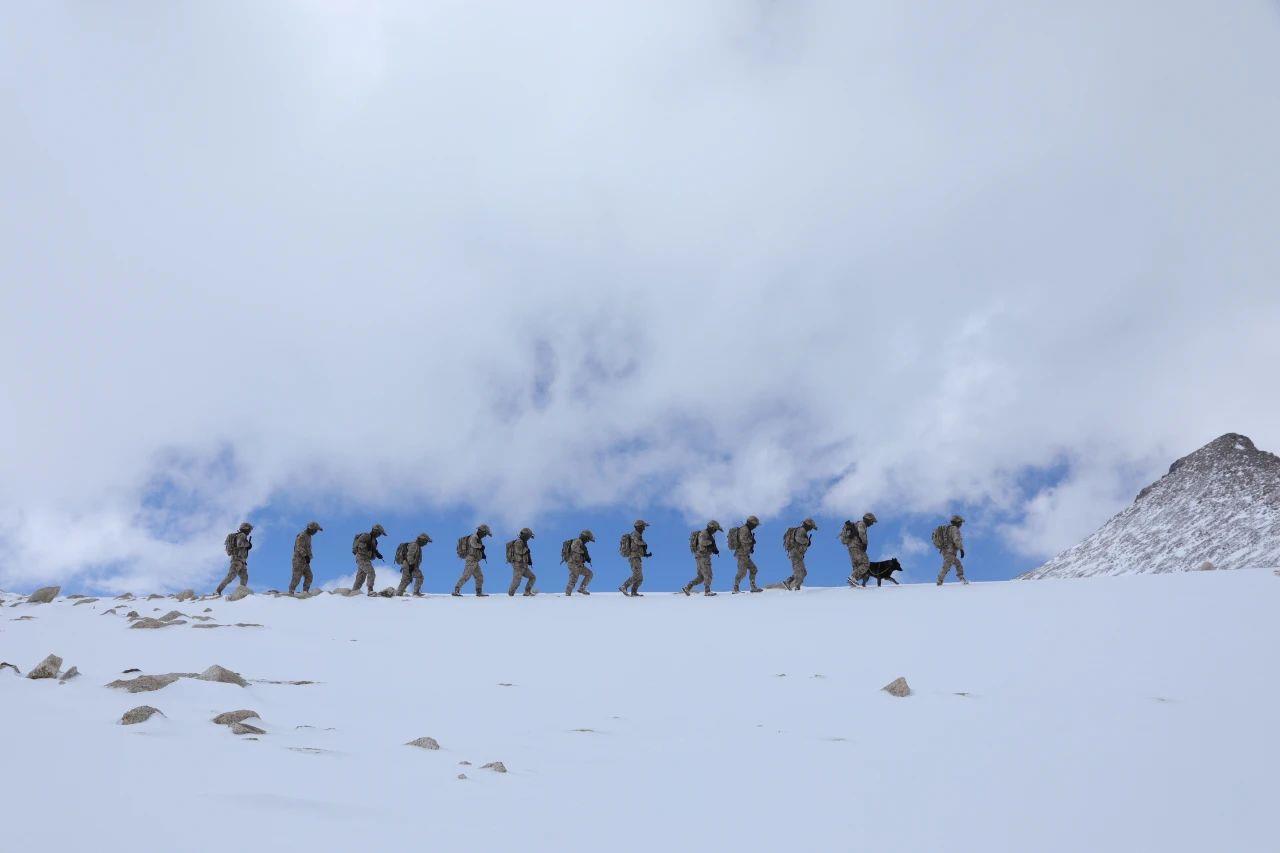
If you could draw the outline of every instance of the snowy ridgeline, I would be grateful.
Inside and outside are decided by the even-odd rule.
[[[1274,654],[1280,642],[1280,580],[1269,572],[1241,571],[1070,581],[895,587],[854,595],[831,589],[709,599],[677,596],[505,599],[246,598],[240,602],[136,600],[108,615],[113,600],[20,605],[0,610],[0,657],[23,671],[0,670],[0,725],[7,734],[0,783],[5,850],[514,850],[1275,850],[1274,791],[1280,748]],[[24,677],[51,651],[82,674],[63,683]],[[178,674],[159,690],[130,694],[109,681]],[[129,628],[128,608],[148,617],[184,623],[150,630]],[[240,736],[211,718],[235,710],[252,711]],[[161,712],[139,724],[121,725],[122,714],[146,704]],[[898,699],[879,689],[901,675],[914,692]],[[404,745],[422,736],[438,740],[438,751]],[[509,772],[481,769],[499,760]]]

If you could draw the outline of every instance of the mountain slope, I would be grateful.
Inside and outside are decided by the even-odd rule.
[[[1230,432],[1174,463],[1164,477],[1143,489],[1132,504],[1089,537],[1021,578],[1032,579],[1188,571],[1203,568],[1207,561],[1216,569],[1280,566],[1280,457],[1257,449],[1248,437]]]

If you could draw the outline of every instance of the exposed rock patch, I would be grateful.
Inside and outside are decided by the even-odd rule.
[[[28,603],[39,604],[52,602],[60,592],[60,586],[51,586],[35,590],[27,599]]]
[[[120,725],[132,725],[141,723],[146,721],[155,715],[165,716],[160,710],[152,706],[144,705],[131,709],[124,714],[120,721]]]
[[[226,596],[226,600],[231,602],[238,601],[254,593],[248,586],[239,586],[232,592]]]
[[[185,589],[177,594],[175,597],[177,601],[181,602],[182,601],[195,600],[196,596],[193,590],[189,589]]]
[[[882,688],[883,691],[887,692],[891,695],[900,698],[909,696],[912,692],[905,678],[900,676]]]
[[[59,682],[64,683],[79,676],[80,672],[76,666],[72,666],[59,677]]]
[[[130,629],[156,629],[179,625],[188,624],[185,620],[176,619],[170,621],[166,621],[149,617],[140,617],[132,622],[129,626]]]
[[[405,745],[431,750],[439,750],[440,746],[436,739],[428,736],[424,736],[406,743]]]
[[[240,735],[264,735],[266,732],[262,729],[246,723],[240,722],[231,724],[230,728],[233,734]]]
[[[224,712],[214,717],[211,722],[220,725],[232,725],[237,723],[241,723],[248,719],[261,717],[256,711],[245,709],[239,710]]]
[[[503,762],[499,761],[495,761],[484,764],[480,768],[490,770],[496,773],[507,773],[508,771]]]
[[[245,687],[249,684],[245,679],[235,672],[216,664],[209,667],[204,671],[195,677],[200,680],[214,682],[234,684],[241,687]]]
[[[98,601],[100,599],[83,597],[75,602],[73,606],[79,606],[85,604],[90,604]]]
[[[59,674],[60,669],[63,661],[58,655],[50,654],[38,664],[28,673],[27,678],[35,680],[56,678]]]
[[[129,680],[117,680],[105,685],[109,688],[123,689],[130,693],[149,692],[164,688],[183,677],[194,677],[194,674],[184,673],[170,673],[159,675],[141,675]]]

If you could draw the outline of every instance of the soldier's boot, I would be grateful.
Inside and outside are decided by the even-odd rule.
[[[523,596],[527,597],[531,597],[537,595],[537,592],[531,588],[525,588],[527,589],[523,592]]]
[[[704,591],[704,596],[715,596],[718,594],[714,591],[709,589]]]
[[[625,581],[623,584],[618,587],[618,591],[624,595],[629,596],[630,594],[628,590],[628,585]]]
[[[451,595],[457,597],[461,597],[460,584],[455,586],[454,590],[452,591]]]
[[[483,592],[483,585],[481,581],[477,581],[475,595],[478,597],[488,597],[488,595]]]
[[[691,596],[691,584],[685,586],[681,590],[685,596]]]
[[[574,587],[571,582],[565,589],[565,593],[566,597],[571,597],[574,591]]]
[[[758,586],[753,586],[750,590],[751,593],[760,593],[764,591],[764,589]]]
[[[969,581],[963,576],[959,576],[959,578],[960,582],[964,585],[968,585]]]

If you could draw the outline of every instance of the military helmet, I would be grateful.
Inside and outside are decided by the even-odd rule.
[[[386,535],[386,531],[380,523],[374,525],[371,531],[371,534],[376,537],[379,536]]]
[[[306,527],[306,531],[313,533],[322,531],[323,529],[318,522],[310,521]]]
[[[815,521],[810,517],[809,518],[805,518],[801,525],[808,530],[817,530],[818,528]]]
[[[595,537],[591,530],[583,530],[579,535],[580,539],[585,542],[591,542],[595,541]]]
[[[427,544],[433,541],[431,537],[424,532],[419,534],[416,538],[416,540],[420,545]]]
[[[954,525],[960,525],[964,523],[964,518],[958,514],[952,516],[950,522]]]
[[[717,520],[711,520],[708,524],[706,529],[709,531],[719,531],[723,530],[720,524]]]
[[[757,516],[751,515],[746,518],[745,522],[746,526],[753,528],[759,526],[760,522]]]
[[[240,532],[247,533],[251,532],[253,529],[253,525],[248,522],[243,522],[239,528]]]
[[[519,536],[522,538],[535,538],[534,532],[530,528],[526,527],[521,529]]]
[[[646,528],[650,526],[648,522],[642,519],[637,519],[634,523],[634,527],[638,529],[642,529]]]
[[[493,535],[492,534],[491,528],[486,524],[481,523],[478,527],[476,532],[481,537]]]
[[[870,512],[866,512],[863,516],[863,521],[868,524],[875,524],[878,520],[874,513]]]

